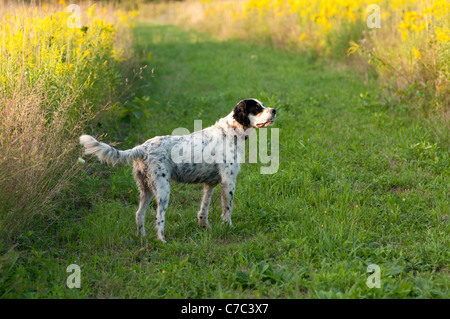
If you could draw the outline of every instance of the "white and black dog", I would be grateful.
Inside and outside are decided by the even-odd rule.
[[[102,161],[113,164],[122,163],[133,161],[133,168],[134,176],[140,191],[140,200],[139,207],[136,213],[136,221],[139,233],[144,237],[145,233],[144,223],[146,210],[153,196],[156,198],[157,208],[156,220],[157,238],[165,243],[164,236],[165,213],[168,206],[170,191],[170,179],[185,183],[204,183],[203,196],[198,217],[199,226],[208,227],[208,213],[212,193],[215,186],[220,183],[222,187],[221,197],[224,222],[231,225],[232,202],[235,188],[235,181],[240,168],[240,161],[244,151],[242,142],[257,128],[273,125],[276,114],[276,109],[266,107],[259,101],[255,99],[246,99],[239,102],[230,114],[219,120],[212,126],[188,135],[174,136],[158,136],[148,140],[144,143],[129,150],[120,151],[87,135],[80,136],[80,142],[85,148],[85,154],[94,154]],[[199,161],[198,154],[202,154]]]

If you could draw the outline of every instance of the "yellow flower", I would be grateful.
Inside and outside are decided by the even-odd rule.
[[[91,19],[93,16],[95,12],[95,10],[96,4],[92,5],[87,11],[87,16]]]
[[[446,30],[446,29],[443,30],[437,26],[436,27],[436,39],[441,43],[445,43],[449,41],[450,41],[450,30]]]
[[[421,54],[416,48],[412,47],[414,56],[417,60],[420,60],[421,58]]]

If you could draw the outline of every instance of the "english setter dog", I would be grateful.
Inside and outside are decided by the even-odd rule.
[[[144,225],[146,210],[153,196],[156,198],[157,208],[156,220],[157,238],[165,243],[164,235],[165,213],[168,206],[170,191],[170,180],[186,183],[204,183],[201,206],[197,216],[200,227],[208,227],[208,212],[214,187],[220,183],[222,187],[221,197],[223,221],[231,226],[232,204],[236,180],[244,150],[245,140],[255,129],[272,125],[276,115],[276,109],[264,107],[262,103],[256,99],[246,99],[239,102],[227,116],[218,120],[214,125],[189,135],[171,136],[158,136],[148,140],[142,144],[131,149],[123,151],[118,150],[87,135],[80,136],[80,143],[85,147],[85,154],[95,154],[101,161],[113,164],[133,162],[133,171],[135,180],[140,191],[140,201],[136,216],[138,231],[145,238],[145,229]]]

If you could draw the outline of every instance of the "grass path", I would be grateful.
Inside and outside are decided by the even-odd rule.
[[[278,110],[276,125],[280,130],[280,168],[274,175],[259,175],[260,164],[245,164],[238,177],[231,230],[221,224],[219,190],[215,189],[210,215],[211,231],[198,229],[196,220],[201,194],[201,186],[173,185],[165,232],[168,243],[164,245],[155,240],[152,213],[147,213],[148,247],[141,247],[135,232],[134,213],[138,199],[130,167],[111,168],[98,164],[95,172],[88,175],[80,186],[90,204],[67,213],[50,230],[58,235],[31,242],[32,253],[19,257],[3,281],[3,296],[66,297],[199,298],[241,297],[266,298],[449,298],[448,164],[449,136],[448,128],[442,120],[421,118],[421,113],[401,105],[392,106],[381,98],[377,88],[368,88],[350,71],[338,71],[300,55],[233,41],[220,42],[202,34],[183,31],[175,27],[141,25],[136,28],[136,44],[155,74],[127,108],[140,119],[133,119],[128,128],[120,133],[124,148],[156,135],[170,134],[175,128],[184,127],[193,130],[194,120],[202,120],[205,127],[226,114],[242,98],[255,97]],[[65,266],[77,263],[82,268],[82,289],[67,289]],[[381,270],[381,289],[369,289],[366,284],[369,264],[378,264]]]

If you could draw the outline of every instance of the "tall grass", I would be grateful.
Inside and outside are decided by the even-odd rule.
[[[0,201],[0,234],[6,239],[11,240],[21,235],[37,215],[54,219],[60,193],[67,188],[78,168],[77,159],[79,155],[78,137],[88,125],[92,125],[101,112],[109,109],[129,83],[125,80],[120,66],[131,57],[128,15],[110,5],[99,7],[81,4],[82,27],[71,28],[68,22],[71,12],[65,12],[66,6],[62,4],[21,4],[15,1],[6,3],[0,12]]]
[[[211,33],[220,38],[237,38],[265,44],[271,44],[338,60],[347,62],[368,72],[367,64],[356,60],[355,55],[348,57],[348,53],[356,53],[362,56],[364,61],[371,63],[379,75],[380,83],[386,83],[402,97],[407,97],[416,104],[430,106],[439,109],[448,109],[449,101],[450,30],[449,7],[447,0],[415,1],[411,0],[379,1],[381,28],[368,28],[367,20],[374,12],[367,8],[375,2],[367,0],[345,1],[315,0],[311,1],[301,0],[229,0],[225,1],[213,0],[195,0],[182,2],[164,2],[156,4],[148,4],[143,10],[142,17],[150,17],[160,22],[170,23]]]

